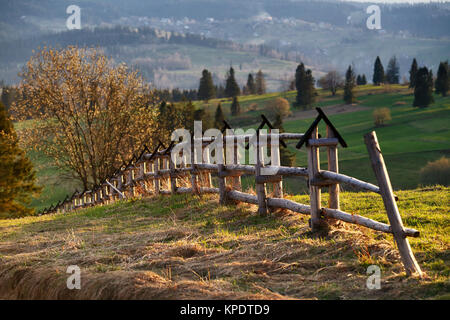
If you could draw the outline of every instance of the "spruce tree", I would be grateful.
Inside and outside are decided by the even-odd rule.
[[[365,74],[363,74],[362,77],[362,85],[366,85],[367,84],[367,80]]]
[[[200,80],[197,96],[198,99],[207,101],[215,97],[216,94],[211,73],[208,70],[204,69],[202,73],[202,76]]]
[[[233,68],[231,66],[230,68],[226,82],[225,91],[225,96],[228,97],[232,97],[239,96],[240,94],[240,88],[235,78],[235,73]]]
[[[36,180],[35,175],[31,161],[27,157],[24,151],[20,148],[17,136],[11,121],[4,105],[0,101],[0,218],[18,217],[33,214],[34,210],[28,207],[31,197],[40,191],[40,188],[35,184]]]
[[[358,74],[356,81],[357,86],[358,85],[362,85],[362,79],[361,75]]]
[[[247,94],[256,94],[256,85],[252,74],[250,73],[248,76],[247,82],[246,86]]]
[[[355,83],[355,76],[353,70],[351,66],[349,66],[346,72],[344,90],[344,96],[343,98],[346,104],[350,104],[355,102],[356,100],[354,91]]]
[[[415,86],[416,80],[416,76],[418,69],[418,65],[416,59],[414,58],[409,72],[410,76],[409,84],[409,88],[414,88]]]
[[[433,75],[431,69],[429,72],[427,67],[423,67],[418,69],[415,77],[414,98],[413,106],[420,107],[428,107],[434,100],[432,93],[433,91]]]
[[[266,92],[266,84],[264,75],[262,71],[260,69],[256,75],[255,85],[256,89],[256,93],[259,95],[265,94]]]
[[[222,129],[224,125],[223,121],[225,120],[224,114],[221,105],[221,103],[219,103],[216,110],[215,114],[214,123],[214,128],[221,130]]]
[[[397,60],[395,56],[394,56],[389,60],[388,67],[386,73],[386,81],[390,84],[399,84],[399,66]]]
[[[379,85],[383,83],[384,83],[385,78],[384,69],[380,59],[378,55],[377,57],[374,64],[373,85]]]
[[[314,79],[312,73],[310,69],[306,70],[304,64],[302,63],[296,68],[295,81],[295,85],[297,90],[296,105],[298,107],[306,107],[310,105],[314,102],[315,98],[315,94]]]
[[[437,77],[435,85],[435,92],[438,94],[442,94],[443,97],[447,96],[447,93],[449,89],[449,80],[450,82],[449,75],[449,70],[448,61],[444,61],[446,62],[440,62],[437,74]]]
[[[233,100],[231,107],[231,112],[232,116],[236,116],[240,114],[241,112],[240,104],[237,97],[234,97]]]

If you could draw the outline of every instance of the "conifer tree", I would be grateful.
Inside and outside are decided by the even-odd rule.
[[[240,88],[235,78],[235,73],[233,68],[231,66],[229,71],[226,82],[225,91],[225,96],[228,97],[232,97],[239,96],[240,94]]]
[[[399,82],[399,66],[397,60],[395,56],[393,56],[389,61],[387,70],[386,75],[386,81],[390,84],[398,84]]]
[[[415,82],[417,72],[418,70],[418,65],[416,59],[414,58],[409,72],[410,76],[409,83],[409,88],[414,88],[415,86],[416,80]]]
[[[434,100],[432,93],[433,91],[433,77],[432,70],[428,71],[429,68],[423,67],[418,69],[415,78],[414,97],[413,106],[420,107],[428,107]]]
[[[312,77],[312,73],[310,69],[306,70],[304,65],[302,62],[297,68],[295,76],[295,83],[297,91],[296,106],[299,107],[306,107],[310,105],[314,102],[315,96],[314,78]]]
[[[221,105],[221,103],[219,103],[216,110],[215,114],[214,123],[214,128],[221,130],[222,129],[224,125],[223,121],[225,120],[224,114]]]
[[[0,218],[18,217],[33,214],[34,210],[27,207],[33,195],[36,195],[40,191],[40,187],[36,186],[35,181],[36,181],[35,174],[31,161],[27,157],[24,151],[20,148],[17,136],[11,121],[4,105],[0,101]]]
[[[202,73],[202,76],[200,80],[197,96],[198,99],[207,101],[215,97],[216,94],[214,85],[211,73],[206,69],[204,69]]]
[[[237,97],[234,97],[233,100],[231,107],[231,112],[232,116],[236,116],[240,114],[241,112],[240,104]]]
[[[356,81],[357,86],[358,85],[362,85],[362,79],[361,75],[358,74]]]
[[[365,74],[363,74],[361,79],[362,81],[362,85],[366,85],[367,84],[367,80]]]
[[[380,59],[378,55],[377,57],[374,64],[373,85],[379,85],[383,83],[384,83],[385,78],[384,69]]]
[[[255,85],[257,94],[261,95],[266,93],[266,84],[264,75],[262,71],[260,69],[256,75]]]
[[[248,76],[246,87],[247,94],[256,94],[256,85],[252,74],[250,73]]]
[[[442,94],[443,97],[447,96],[447,93],[449,89],[449,80],[450,82],[449,75],[449,70],[448,61],[444,61],[446,62],[440,62],[437,74],[437,77],[435,85],[435,92],[438,94]]]
[[[344,99],[345,103],[350,104],[355,102],[356,100],[354,92],[355,82],[355,76],[353,70],[351,66],[349,66],[347,70],[345,78],[344,93]]]

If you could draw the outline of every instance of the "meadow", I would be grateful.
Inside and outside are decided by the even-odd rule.
[[[398,204],[405,226],[418,229],[422,236],[410,239],[413,252],[425,274],[425,278],[406,277],[391,235],[344,223],[332,227],[327,237],[318,237],[310,232],[307,216],[284,211],[265,217],[255,216],[256,207],[247,204],[220,206],[216,195],[193,196],[189,195],[128,200],[69,213],[5,220],[0,220],[0,298],[43,299],[450,299],[449,238],[450,233],[449,206],[449,188],[436,187],[397,192],[399,199]],[[380,196],[375,194],[344,192],[341,197],[343,210],[387,222],[387,218]],[[81,270],[81,290],[66,290],[66,270],[69,265],[78,265]],[[367,290],[367,266],[377,264],[381,269],[381,289]],[[309,204],[308,195],[291,196],[295,201]]]

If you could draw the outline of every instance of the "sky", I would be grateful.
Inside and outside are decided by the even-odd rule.
[[[340,0],[343,1],[361,2],[380,3],[421,3],[440,2],[450,2],[450,0]]]

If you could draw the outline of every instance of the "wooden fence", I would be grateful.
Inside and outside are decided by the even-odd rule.
[[[305,133],[278,133],[280,144],[284,145],[286,140],[298,140],[297,148],[306,147],[308,156],[308,168],[276,166],[276,175],[262,175],[262,169],[271,169],[271,165],[265,165],[262,156],[262,148],[257,147],[256,165],[247,165],[238,163],[237,155],[238,141],[236,136],[223,136],[224,142],[232,139],[235,150],[232,164],[214,164],[207,158],[197,162],[195,148],[191,149],[192,164],[176,165],[171,157],[174,143],[166,148],[161,143],[151,152],[147,147],[137,156],[132,158],[129,163],[123,165],[109,178],[91,190],[77,191],[70,197],[47,209],[38,214],[61,213],[96,205],[109,204],[121,199],[139,196],[165,195],[185,193],[201,194],[206,193],[218,193],[221,204],[241,202],[258,205],[258,214],[265,215],[275,210],[286,209],[311,216],[310,225],[313,231],[326,230],[328,223],[334,219],[363,226],[375,230],[392,234],[397,244],[406,273],[422,275],[421,270],[411,250],[407,237],[419,237],[419,231],[404,227],[396,202],[397,198],[394,194],[375,131],[363,136],[379,186],[374,185],[339,173],[338,158],[338,146],[347,147],[346,143],[334,126],[320,108],[316,108],[318,116]],[[390,224],[382,223],[365,217],[340,210],[339,184],[345,184],[360,190],[375,192],[381,195]],[[285,176],[292,177],[306,178],[309,185],[310,205],[298,203],[283,197],[283,180]],[[243,175],[255,176],[256,195],[243,192],[241,181]],[[328,169],[323,171],[320,166],[320,148],[327,150]],[[263,120],[257,131],[269,126],[268,138],[275,138],[275,134],[269,131],[274,129],[268,119],[262,115]],[[324,186],[329,190],[328,208],[321,206],[321,190]],[[320,137],[318,124],[323,120],[326,125],[326,137]],[[211,139],[201,138],[202,149],[208,149]],[[211,174],[217,175],[217,188],[213,184]],[[278,147],[270,151],[276,153],[271,156],[280,157]],[[273,190],[269,198],[267,191],[268,185]],[[225,121],[225,128],[232,129]]]

